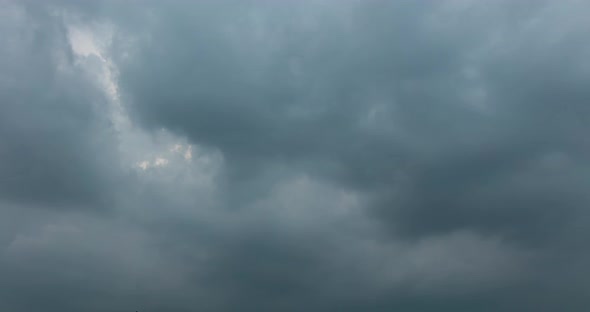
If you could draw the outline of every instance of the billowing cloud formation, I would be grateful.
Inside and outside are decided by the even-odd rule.
[[[585,311],[590,280],[584,239],[590,230],[586,185],[590,142],[586,139],[590,74],[585,36],[590,26],[585,16],[590,9],[584,1],[495,3],[462,0],[427,2],[329,1],[268,2],[262,1],[159,2],[63,1],[1,3],[0,33],[0,310],[19,311],[509,311],[514,310]]]
[[[78,68],[71,66],[73,56],[69,49],[63,26],[44,10],[28,10],[9,3],[2,4],[1,49],[0,120],[0,158],[0,187],[3,200],[29,202],[42,206],[75,204],[81,206],[93,205],[106,196],[103,192],[103,184],[109,178],[100,171],[109,171],[113,164],[109,157],[108,129],[105,125],[107,121],[98,107],[106,100]]]

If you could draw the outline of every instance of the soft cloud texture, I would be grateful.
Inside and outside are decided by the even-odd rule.
[[[364,311],[586,311],[590,281],[585,243],[590,227],[586,181],[590,177],[588,132],[590,63],[586,60],[589,5],[582,1],[493,1],[433,1],[429,2],[377,1],[102,1],[61,1],[6,1],[0,7],[0,309],[8,311]]]

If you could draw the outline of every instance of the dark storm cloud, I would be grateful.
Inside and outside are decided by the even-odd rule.
[[[120,82],[134,116],[148,128],[165,127],[190,138],[193,142],[218,147],[227,159],[230,171],[249,181],[271,163],[286,163],[345,187],[373,193],[375,206],[368,212],[380,218],[393,233],[414,240],[464,230],[505,237],[515,244],[531,248],[554,249],[568,234],[567,228],[578,218],[587,219],[588,196],[583,181],[587,175],[587,94],[588,70],[582,55],[588,48],[583,36],[589,25],[569,17],[581,3],[569,2],[560,6],[533,2],[482,4],[467,2],[415,4],[374,2],[329,4],[324,7],[318,2],[226,7],[206,4],[157,7],[158,13],[146,20],[148,39],[139,41],[132,58],[118,61],[121,71]]]
[[[73,60],[63,22],[41,7],[25,7],[8,2],[2,4],[0,58],[0,186],[1,200],[60,207],[75,204],[84,206],[97,204],[102,201],[102,191],[107,178],[101,171],[108,172],[113,164],[107,159],[110,155],[109,131],[103,109],[106,99],[80,70],[72,66]]]
[[[585,311],[590,280],[584,237],[589,234],[588,194],[588,85],[589,80],[587,4],[581,1],[547,2],[471,1],[409,2],[357,1],[88,2],[65,1],[36,6],[30,2],[6,4],[1,14],[0,149],[0,248],[0,308],[13,311],[198,311],[509,311],[514,310]],[[111,100],[93,81],[89,71],[101,72],[97,55],[81,58],[71,49],[67,33],[68,21],[91,28],[103,23],[114,28],[113,41],[103,56],[112,61],[123,109],[140,128],[114,126],[115,119],[106,108]],[[129,150],[145,151],[151,142],[127,138],[156,137],[164,130],[170,135],[168,144],[187,139],[193,146],[189,157],[172,151],[135,172],[121,167]],[[110,214],[93,215],[81,208],[90,205],[110,208]],[[66,204],[72,209],[35,209],[31,207],[61,207]]]
[[[135,117],[150,129],[164,127],[185,135],[195,142],[220,148],[234,172],[251,177],[273,162],[289,163],[346,186],[379,193],[379,215],[389,218],[398,232],[416,237],[462,229],[498,232],[531,241],[560,230],[577,210],[588,204],[582,180],[588,142],[585,138],[588,92],[584,86],[588,79],[588,69],[580,66],[586,46],[583,36],[586,25],[563,25],[567,16],[549,15],[547,6],[539,3],[516,4],[500,3],[486,5],[464,2],[440,4],[376,3],[343,3],[326,8],[317,2],[223,6],[210,4],[157,6],[158,14],[145,20],[150,38],[140,42],[132,59],[120,61],[120,82]],[[567,10],[577,4],[569,3],[556,9]],[[561,34],[553,28],[564,27]]]

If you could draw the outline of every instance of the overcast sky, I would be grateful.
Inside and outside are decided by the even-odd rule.
[[[590,303],[590,85],[590,3],[586,1],[505,1],[456,0],[442,1],[318,0],[152,1],[0,0],[0,310],[10,312],[88,312],[379,311],[419,312],[450,311],[588,311]]]

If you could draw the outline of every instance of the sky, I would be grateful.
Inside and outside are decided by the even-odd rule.
[[[199,1],[113,0],[0,0],[0,310],[9,312],[130,311],[152,312],[227,311],[395,311],[404,312],[465,311],[587,311],[590,304],[590,210],[590,40],[589,1],[369,0],[310,0],[292,1],[246,0]]]

